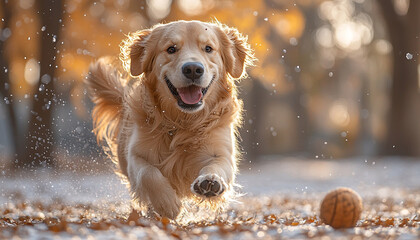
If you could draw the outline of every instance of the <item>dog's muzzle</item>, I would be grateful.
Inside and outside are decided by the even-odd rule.
[[[169,89],[172,94],[177,100],[178,106],[185,110],[189,111],[193,111],[199,108],[203,105],[203,99],[209,88],[214,80],[215,76],[214,75],[209,85],[205,88],[203,88],[194,84],[191,84],[190,86],[177,89],[171,82],[168,78],[169,77],[165,76],[165,81]]]

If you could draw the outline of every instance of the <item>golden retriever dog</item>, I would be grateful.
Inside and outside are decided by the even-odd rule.
[[[117,64],[103,58],[92,64],[86,82],[94,105],[93,112],[94,130],[99,140],[106,141],[113,159],[117,164],[118,170],[127,181],[134,200],[142,206],[148,206],[161,216],[176,219],[182,209],[184,200],[193,199],[219,206],[234,196],[235,176],[238,171],[237,128],[241,121],[242,102],[237,99],[236,80],[244,77],[246,67],[251,64],[254,58],[246,38],[235,29],[216,23],[208,23],[197,21],[179,21],[166,24],[159,24],[151,28],[133,33],[121,44],[121,53],[120,57],[124,70],[118,69]]]

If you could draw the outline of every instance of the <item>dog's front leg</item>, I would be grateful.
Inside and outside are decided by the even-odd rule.
[[[171,186],[167,178],[163,176],[160,170],[150,164],[139,155],[137,148],[130,144],[128,156],[128,175],[131,186],[131,190],[137,200],[141,201],[149,201],[157,213],[163,217],[174,219],[178,216],[182,205],[175,191]]]
[[[230,127],[227,127],[213,132],[209,139],[210,141],[206,147],[206,154],[209,158],[205,160],[206,164],[200,171],[198,176],[191,185],[191,191],[196,194],[208,197],[213,197],[222,195],[226,191],[231,189],[232,187],[237,169],[234,151],[234,137]]]

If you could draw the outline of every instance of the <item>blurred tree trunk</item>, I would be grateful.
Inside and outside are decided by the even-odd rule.
[[[0,93],[3,97],[4,102],[6,105],[10,129],[10,135],[13,146],[13,154],[18,152],[18,144],[19,146],[18,135],[19,137],[18,131],[16,115],[15,110],[15,105],[13,100],[13,96],[10,90],[11,87],[9,75],[9,61],[6,56],[5,52],[7,39],[2,39],[0,42]],[[10,21],[12,17],[12,7],[10,2],[6,1],[0,1],[0,8],[2,11],[1,15],[3,19],[3,25],[2,30],[9,29],[10,31]],[[5,36],[3,33],[3,37]]]
[[[291,51],[288,55],[290,61],[291,75],[293,77],[295,85],[294,91],[292,94],[292,103],[296,113],[297,132],[296,153],[299,154],[304,153],[304,154],[308,153],[308,149],[310,144],[308,136],[310,136],[312,130],[310,125],[307,105],[307,101],[304,87],[302,83],[301,71],[306,72],[310,68],[311,60],[307,57],[312,48],[310,44],[313,44],[313,29],[316,29],[316,20],[318,16],[317,8],[311,7],[302,7],[301,10],[305,17],[305,26],[301,36],[299,38],[299,45],[290,49]],[[296,71],[298,66],[300,70]]]
[[[255,77],[254,76],[252,80],[247,78],[246,81],[252,81],[249,91],[239,93],[241,94],[240,98],[243,99],[244,105],[244,109],[246,109],[243,114],[244,121],[243,125],[240,129],[240,135],[242,142],[240,144],[243,149],[241,149],[244,153],[244,158],[248,161],[257,161],[259,156],[261,155],[261,150],[259,144],[261,142],[261,138],[259,128],[261,125],[261,119],[263,115],[264,108],[265,96],[267,92],[260,80]]]
[[[46,29],[41,31],[40,48],[40,77],[38,85],[34,92],[32,100],[33,104],[31,109],[27,136],[26,141],[26,151],[20,157],[17,165],[26,167],[35,166],[53,166],[54,164],[52,153],[54,143],[53,138],[54,138],[52,122],[52,114],[56,100],[55,91],[55,79],[56,61],[58,37],[62,25],[63,7],[61,0],[48,0],[44,1],[38,1],[39,10],[38,14],[41,21],[41,29]]]
[[[419,155],[420,137],[418,132],[420,105],[420,98],[418,74],[418,55],[420,51],[420,1],[416,0],[411,0],[407,14],[402,16],[398,15],[395,10],[392,0],[377,1],[384,18],[388,32],[389,38],[393,47],[393,77],[392,86],[390,94],[391,98],[388,127],[388,134],[382,149],[383,154],[414,156]]]

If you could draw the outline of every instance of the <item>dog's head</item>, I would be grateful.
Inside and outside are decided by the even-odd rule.
[[[246,39],[235,29],[218,24],[195,21],[179,21],[166,24],[158,25],[151,29],[139,31],[131,35],[127,41],[122,45],[123,58],[132,76],[138,76],[144,72],[147,79],[152,79],[155,90],[163,101],[174,103],[184,112],[195,112],[201,110],[210,98],[216,98],[216,90],[211,89],[229,89],[228,74],[233,78],[240,78],[245,74],[246,65],[252,62],[252,54]]]

